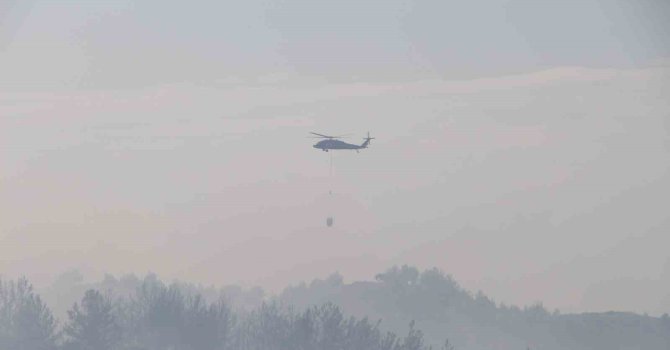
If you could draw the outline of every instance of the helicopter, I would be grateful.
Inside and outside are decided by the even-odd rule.
[[[368,147],[371,140],[376,139],[370,136],[369,131],[366,138],[364,138],[365,141],[361,145],[351,144],[338,139],[344,136],[333,136],[325,135],[313,132],[309,132],[317,137],[315,138],[320,138],[325,139],[318,142],[312,147],[328,152],[331,150],[356,150],[357,152]]]

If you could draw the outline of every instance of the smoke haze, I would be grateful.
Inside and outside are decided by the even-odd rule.
[[[482,290],[499,301],[522,305],[541,300],[548,308],[571,312],[620,310],[659,315],[670,311],[670,90],[670,3],[663,1],[495,1],[488,5],[437,1],[343,1],[324,3],[291,1],[203,2],[197,6],[167,1],[4,1],[0,12],[0,274],[11,277],[25,275],[40,288],[50,285],[62,271],[77,269],[96,281],[106,272],[115,274],[157,272],[160,276],[207,284],[260,286],[277,293],[286,286],[339,271],[347,280],[370,280],[390,266],[404,264],[446,270],[470,290]],[[313,149],[309,131],[331,134],[354,133],[350,142],[359,144],[368,130],[375,138],[367,151],[335,153],[333,178],[329,177],[329,154]],[[334,228],[324,226],[328,215],[334,216]]]

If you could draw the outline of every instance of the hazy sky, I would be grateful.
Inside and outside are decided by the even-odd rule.
[[[4,1],[0,1],[0,275],[24,275],[43,286],[67,269],[80,269],[90,278],[100,278],[102,273],[155,272],[164,277],[204,283],[260,285],[274,291],[286,285],[340,271],[346,280],[367,279],[396,263],[440,268],[473,290],[481,289],[496,300],[523,305],[542,300],[547,307],[570,311],[628,310],[656,314],[670,311],[670,60],[670,1],[565,0],[561,1],[248,1],[244,2],[92,1]],[[366,152],[334,154],[335,174],[329,179],[329,155],[313,149],[307,132],[352,133],[357,144],[368,130],[377,138]],[[334,228],[324,227],[328,215],[335,217]]]

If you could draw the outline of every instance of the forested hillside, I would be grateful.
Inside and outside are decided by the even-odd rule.
[[[458,349],[530,349],[568,350],[657,349],[661,350],[670,349],[670,319],[665,315],[659,318],[621,312],[578,314],[562,314],[558,311],[549,312],[540,304],[522,307],[499,304],[480,292],[473,293],[464,289],[449,276],[436,269],[421,272],[412,267],[405,266],[393,268],[376,276],[376,281],[344,284],[340,275],[335,274],[325,279],[285,289],[280,298],[285,304],[305,306],[320,303],[327,300],[341,306],[345,313],[383,319],[389,329],[399,329],[410,320],[415,320],[418,327],[424,330],[427,340],[434,343],[447,336]]]
[[[181,282],[166,284],[152,273],[141,279],[131,274],[118,278],[108,275],[100,282],[88,283],[75,271],[64,274],[50,288],[43,290],[44,300],[37,294],[26,280],[0,282],[0,349],[43,350],[106,349],[124,350],[179,349],[189,350],[210,349],[387,349],[392,350],[440,348],[477,350],[492,349],[604,350],[621,349],[670,350],[670,318],[667,314],[660,318],[621,312],[578,314],[562,314],[557,311],[549,312],[540,304],[523,307],[501,305],[480,292],[473,293],[461,287],[452,277],[436,269],[421,272],[412,266],[395,267],[377,275],[374,281],[344,282],[340,274],[289,287],[278,295],[268,295],[260,288],[244,289],[236,286],[208,287]]]

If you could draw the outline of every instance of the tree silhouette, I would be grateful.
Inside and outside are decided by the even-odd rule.
[[[423,337],[423,333],[419,330],[415,329],[415,321],[411,321],[409,325],[409,331],[407,335],[402,342],[398,343],[394,350],[420,350],[425,348],[424,343]]]
[[[15,282],[4,282],[0,279],[0,349],[25,350],[53,350],[57,348],[56,322],[51,312],[43,302],[39,296],[34,293],[33,288],[24,277]]]
[[[102,295],[98,291],[92,290],[88,290],[82,300],[80,305],[75,303],[72,309],[68,312],[69,322],[64,331],[68,338],[65,347],[68,350],[104,350],[113,349],[115,345],[119,342],[120,332],[120,328],[113,311],[113,305],[111,299]]]

